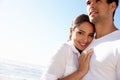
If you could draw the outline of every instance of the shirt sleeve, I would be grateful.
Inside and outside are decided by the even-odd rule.
[[[64,43],[57,51],[56,53],[55,51],[55,55],[54,55],[49,63],[49,66],[48,64],[47,69],[40,80],[57,80],[57,79],[62,77],[65,71],[66,59],[67,54],[66,56],[66,54],[68,50],[67,49],[66,45]]]

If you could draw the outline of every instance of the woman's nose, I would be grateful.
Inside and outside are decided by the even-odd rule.
[[[87,36],[83,38],[83,42],[86,43],[88,42],[88,37]]]

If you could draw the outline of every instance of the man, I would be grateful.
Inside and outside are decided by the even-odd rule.
[[[90,21],[95,24],[96,33],[95,38],[88,48],[86,49],[92,48],[90,47],[94,48],[94,52],[91,58],[89,71],[88,72],[83,78],[82,80],[120,80],[120,45],[120,31],[115,27],[114,22],[114,17],[115,11],[118,5],[119,1],[117,0],[87,0],[86,2],[87,6],[87,10],[89,17]]]

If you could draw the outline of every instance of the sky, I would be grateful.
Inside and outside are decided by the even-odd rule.
[[[31,64],[36,65],[44,65],[49,59],[51,55],[54,51],[56,48],[56,47],[65,42],[67,42],[69,34],[69,27],[71,26],[72,22],[73,19],[80,14],[84,14],[83,13],[87,14],[86,9],[85,0],[0,0],[0,59],[4,59]],[[119,17],[120,11],[120,7],[118,7],[118,8],[115,15],[115,24],[120,30],[120,15]]]

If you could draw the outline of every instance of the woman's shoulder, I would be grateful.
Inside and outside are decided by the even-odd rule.
[[[58,47],[55,47],[53,53],[55,54],[59,54],[57,53],[63,54],[69,51],[70,50],[70,46],[69,43],[65,42],[67,43],[63,43],[56,46]]]
[[[64,49],[64,50],[72,48],[71,47],[71,46],[69,42],[65,42],[67,43],[62,43],[59,47],[58,45],[58,49]]]

